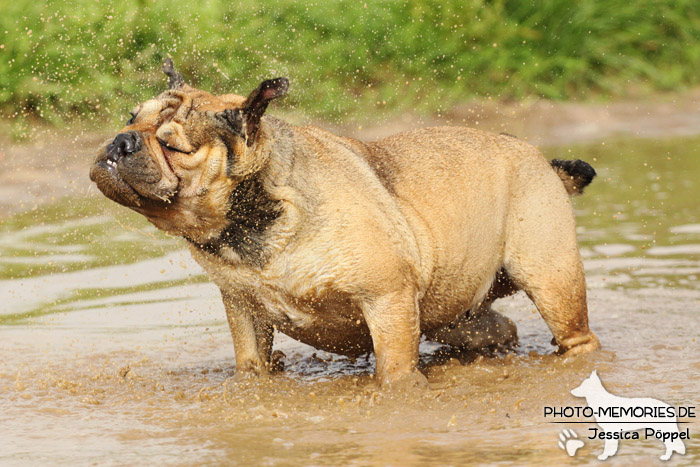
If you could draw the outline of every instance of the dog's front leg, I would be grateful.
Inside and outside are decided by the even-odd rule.
[[[382,387],[408,384],[412,385],[427,386],[427,379],[417,370],[420,334],[419,315],[416,293],[413,289],[389,293],[362,301],[362,308],[363,314],[371,334],[376,362],[376,375]]]
[[[598,459],[602,461],[605,460],[616,453],[618,448],[618,439],[606,439],[605,441],[604,450],[602,454],[598,456]]]
[[[261,305],[251,297],[243,294],[239,295],[229,294],[222,291],[222,296],[226,311],[227,319],[233,340],[236,363],[236,377],[240,378],[245,376],[266,374],[269,370],[270,358],[274,333],[272,326],[262,323],[260,309]]]

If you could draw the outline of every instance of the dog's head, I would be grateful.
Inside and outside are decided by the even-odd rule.
[[[604,390],[601,382],[598,376],[596,371],[594,370],[589,377],[582,382],[583,383],[569,392],[576,397],[580,397],[584,398],[592,396],[597,394]]]
[[[289,82],[285,77],[264,81],[247,97],[231,94],[216,96],[189,86],[174,68],[172,61],[167,59],[162,70],[169,76],[169,89],[155,98],[137,105],[131,113],[131,118],[115,137],[105,142],[100,148],[90,171],[90,178],[107,197],[144,215],[159,228],[175,234],[193,236],[193,230],[217,231],[217,222],[224,222],[226,211],[230,206],[229,197],[237,185],[249,175],[260,169],[264,163],[265,129],[261,119],[270,101],[286,94]]]

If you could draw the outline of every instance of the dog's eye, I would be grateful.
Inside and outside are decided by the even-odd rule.
[[[134,112],[130,112],[131,118],[126,122],[126,126],[133,124],[136,117],[136,114]]]

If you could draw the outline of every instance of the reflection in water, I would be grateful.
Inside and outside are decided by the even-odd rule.
[[[699,140],[621,142],[545,150],[552,157],[578,157],[593,163],[600,176],[576,203],[581,247],[587,270],[591,324],[606,349],[596,355],[569,360],[551,356],[550,334],[533,306],[522,293],[494,305],[519,324],[521,347],[513,354],[454,354],[437,345],[423,342],[421,364],[430,382],[430,390],[415,394],[391,394],[378,391],[371,376],[373,358],[348,359],[317,351],[279,335],[275,345],[286,354],[286,371],[260,381],[234,380],[233,350],[218,293],[177,241],[155,232],[141,218],[102,199],[72,200],[5,219],[0,225],[0,356],[0,432],[3,436],[0,464],[57,463],[141,464],[145,456],[153,463],[198,464],[207,463],[347,465],[505,463],[520,465],[561,463],[569,458],[556,445],[560,425],[549,424],[542,416],[544,405],[582,404],[567,393],[595,368],[610,391],[621,395],[654,397],[672,404],[700,405],[700,359],[696,340],[700,314],[700,206],[695,184],[700,174]],[[661,454],[661,442],[640,440],[622,444],[616,458],[626,463],[647,462]],[[604,442],[584,439],[587,444],[577,453],[576,462],[594,464]],[[698,422],[693,422],[687,456],[676,458],[677,463],[698,464]],[[571,425],[585,438],[589,425]]]

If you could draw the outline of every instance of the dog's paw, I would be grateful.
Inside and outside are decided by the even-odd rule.
[[[412,392],[418,390],[423,390],[428,388],[428,379],[418,370],[417,369],[397,377],[391,378],[388,376],[381,380],[380,385],[382,389],[392,392]]]
[[[236,383],[243,383],[254,382],[269,377],[270,373],[269,369],[265,365],[260,362],[249,361],[236,367],[235,375],[232,377],[232,381]]]
[[[584,442],[578,439],[578,437],[574,430],[564,429],[559,435],[559,440],[558,445],[561,449],[566,451],[568,455],[572,457],[576,454],[577,450],[584,446]]]
[[[284,360],[286,356],[282,351],[274,350],[271,355],[269,364],[267,365],[270,371],[275,373],[284,371],[285,364]]]

